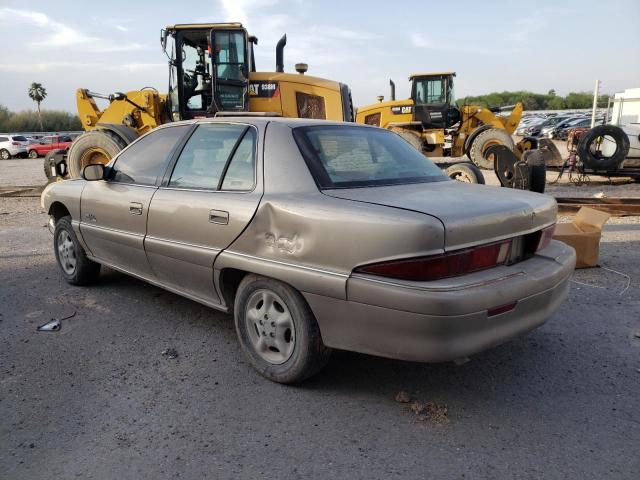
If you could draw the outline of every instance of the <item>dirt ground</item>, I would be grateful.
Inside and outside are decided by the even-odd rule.
[[[530,333],[476,356],[464,364],[418,364],[336,351],[324,372],[299,387],[287,387],[268,382],[254,372],[239,350],[231,317],[106,268],[99,283],[91,288],[71,287],[61,280],[52,250],[52,242],[38,198],[0,198],[0,479],[103,478],[383,478],[636,479],[640,466],[640,217],[613,218],[604,228],[599,268],[575,271],[569,298],[548,323]],[[0,161],[0,185],[42,183],[42,160]],[[549,193],[565,196],[590,196],[602,191],[611,196],[640,196],[640,184],[578,186],[562,184],[550,187]],[[57,333],[36,333],[37,325],[73,314]],[[174,348],[178,357],[165,353]]]

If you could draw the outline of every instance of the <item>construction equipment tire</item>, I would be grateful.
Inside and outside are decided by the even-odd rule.
[[[424,141],[418,132],[412,130],[395,127],[390,129],[393,132],[397,134],[409,143],[416,149],[423,154],[424,146]]]
[[[445,172],[450,178],[464,183],[485,184],[485,179],[480,169],[470,162],[461,162],[448,167]]]
[[[68,154],[67,161],[69,173],[71,178],[81,178],[82,172],[87,165],[100,163],[105,165],[118,153],[127,146],[127,143],[114,133],[105,129],[100,129],[84,133],[80,136],[72,143]]]
[[[480,168],[489,170],[493,170],[493,158],[485,158],[485,153],[488,147],[492,145],[504,145],[513,151],[515,147],[514,141],[509,133],[505,130],[494,128],[490,128],[477,135],[470,146],[468,156],[473,163]]]
[[[60,164],[65,162],[65,156],[67,151],[63,149],[50,150],[45,156],[43,163],[44,173],[47,179],[51,180],[56,178],[67,172],[61,172]]]
[[[587,168],[599,171],[609,171],[618,169],[620,165],[626,157],[629,151],[630,145],[629,139],[626,133],[619,127],[612,125],[601,125],[593,128],[583,134],[577,148],[577,153],[580,159]],[[613,154],[609,156],[604,156],[596,146],[600,142],[613,142],[617,145]]]
[[[523,155],[523,159],[529,166],[531,171],[530,184],[530,190],[539,193],[544,193],[546,186],[546,172],[545,155],[543,151],[539,149],[534,150],[527,150]]]

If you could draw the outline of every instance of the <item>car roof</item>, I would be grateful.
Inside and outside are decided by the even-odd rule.
[[[291,127],[295,127],[319,125],[337,125],[352,126],[360,128],[371,128],[371,126],[352,122],[334,121],[319,119],[295,118],[271,116],[262,116],[258,115],[254,116],[246,115],[231,116],[210,117],[169,123],[161,126],[161,128],[179,125],[186,125],[196,123],[215,123],[234,122],[255,125],[264,125],[268,123],[277,123],[284,124]]]

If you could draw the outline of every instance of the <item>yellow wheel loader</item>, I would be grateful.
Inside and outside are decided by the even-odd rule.
[[[444,72],[440,73],[414,74],[409,77],[411,84],[411,98],[404,100],[395,100],[395,84],[391,80],[391,101],[383,101],[383,97],[378,97],[378,103],[358,108],[356,118],[357,122],[389,129],[397,133],[428,157],[460,157],[466,154],[475,165],[481,168],[494,170],[494,156],[487,154],[491,145],[503,145],[509,148],[519,160],[524,151],[537,147],[535,139],[525,138],[515,146],[511,136],[520,121],[523,108],[521,102],[509,108],[511,112],[509,116],[496,115],[501,109],[469,105],[465,105],[460,108],[455,104],[454,85],[455,72]]]
[[[258,40],[239,23],[175,24],[161,30],[161,45],[169,60],[169,85],[167,94],[161,94],[154,88],[147,87],[122,93],[104,95],[78,88],[76,95],[78,114],[86,132],[74,141],[67,154],[60,152],[45,159],[45,169],[49,177],[80,177],[84,166],[93,163],[107,164],[113,156],[141,135],[166,122],[213,116],[253,114],[354,121],[350,88],[345,84],[306,75],[307,64],[296,64],[297,74],[284,73],[283,52],[286,42],[286,35],[281,38],[276,49],[276,72],[257,72],[253,52]],[[98,107],[95,99],[103,99],[109,102],[103,110]]]

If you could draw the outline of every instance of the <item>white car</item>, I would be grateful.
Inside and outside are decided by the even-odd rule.
[[[21,135],[4,134],[0,134],[0,159],[5,160],[18,156],[26,156],[27,152],[27,146],[29,142],[27,138]]]

